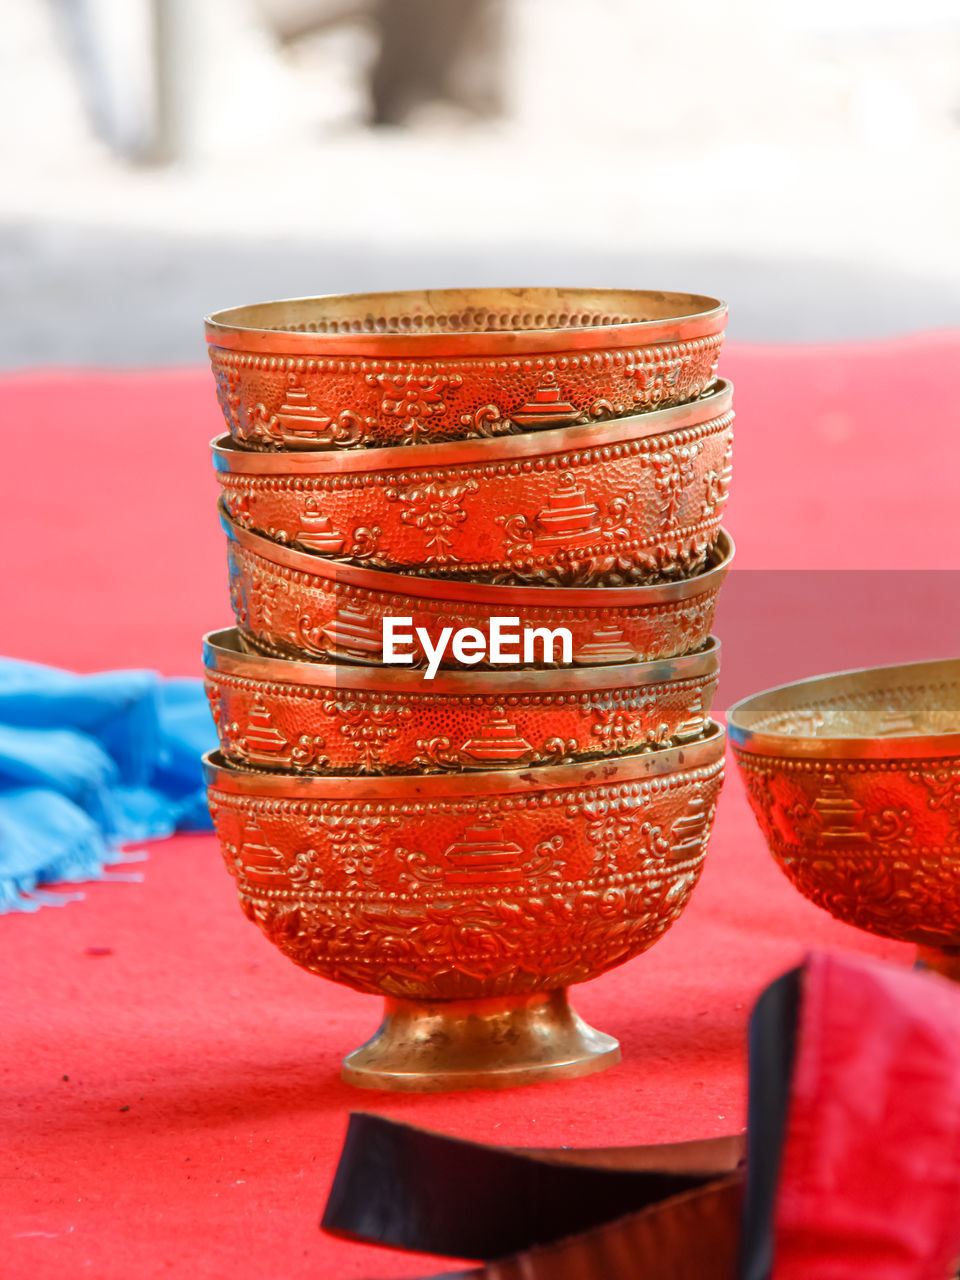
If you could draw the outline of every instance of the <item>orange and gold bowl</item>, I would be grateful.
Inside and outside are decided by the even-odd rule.
[[[656,661],[590,668],[505,671],[446,671],[427,682],[422,672],[376,666],[351,666],[283,660],[247,652],[237,631],[229,629],[204,638],[205,683],[225,758],[240,765],[305,773],[425,773],[522,767],[646,751],[697,739],[704,730],[718,680],[720,645],[713,639],[696,654]]]
[[[238,626],[249,644],[267,655],[309,660],[381,663],[384,657],[384,626],[386,619],[406,619],[411,635],[422,632],[433,648],[455,631],[471,628],[481,634],[488,654],[492,618],[513,619],[520,631],[564,629],[569,635],[570,665],[610,664],[674,657],[701,648],[709,639],[719,590],[733,556],[732,539],[722,530],[702,573],[682,580],[627,587],[555,587],[499,585],[417,577],[341,563],[288,547],[238,526],[221,513],[221,522],[227,535],[231,599]],[[425,648],[413,641],[413,666],[426,665]],[[460,662],[449,645],[441,661],[442,666],[475,665]],[[553,646],[554,660],[563,661],[560,641]],[[509,665],[530,665],[521,660]]]
[[[507,771],[388,777],[304,777],[239,769],[217,754],[205,759],[209,801],[224,859],[236,883],[243,911],[287,957],[314,974],[387,999],[386,1019],[375,1037],[345,1060],[344,1078],[367,1087],[424,1090],[484,1085],[494,1087],[598,1070],[618,1059],[617,1042],[585,1025],[569,1008],[565,990],[627,961],[655,943],[682,912],[700,874],[723,774],[723,728],[711,724],[703,738],[690,745],[606,760]]]
[[[225,511],[239,525],[296,548],[373,567],[482,581],[527,582],[545,585],[625,585],[697,570],[718,535],[732,475],[733,426],[732,386],[721,382],[715,392],[691,404],[629,417],[496,440],[460,441],[419,447],[287,454],[250,453],[225,436],[212,446]]]
[[[801,893],[842,921],[875,934],[917,945],[923,963],[960,980],[960,659],[842,672],[769,690],[737,703],[727,714],[730,738],[753,810],[776,862]]]
[[[316,297],[262,303],[214,313],[204,324],[220,404],[230,433],[247,448],[259,449],[352,448],[475,438],[630,414],[696,398],[713,385],[728,312],[723,303],[698,295],[629,290],[527,288],[429,291]]]

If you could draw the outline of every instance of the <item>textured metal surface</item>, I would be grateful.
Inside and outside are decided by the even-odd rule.
[[[348,448],[495,435],[627,414],[693,399],[712,386],[726,322],[725,305],[696,295],[611,290],[479,289],[294,299],[232,309],[207,318],[206,331],[219,400],[231,435],[249,447],[261,449]]]
[[[701,565],[718,534],[732,474],[732,386],[721,382],[716,392],[693,404],[622,419],[495,440],[352,452],[253,454],[231,444],[230,436],[213,443],[214,463],[225,509],[234,522],[297,548],[372,566],[483,580],[521,580],[548,585],[643,582],[655,575],[688,572]]]
[[[920,945],[930,966],[950,971],[950,948],[960,947],[960,659],[839,673],[766,692],[740,702],[728,712],[730,735],[752,808],[777,862],[804,895],[845,922],[881,935]]]
[[[722,778],[724,734],[714,725],[704,739],[690,746],[610,761],[491,773],[378,778],[302,778],[237,770],[215,755],[205,761],[210,804],[226,865],[235,878],[243,911],[284,954],[309,971],[364,991],[409,1000],[454,1000],[555,990],[591,978],[650,947],[680,914],[699,876]]]
[[[373,1038],[344,1059],[342,1079],[358,1087],[416,1092],[477,1088],[507,1088],[556,1078],[570,1079],[604,1070],[621,1060],[617,1040],[588,1026],[570,1006],[565,988],[556,991],[474,1000],[429,1002],[386,999],[383,1021]]]
[[[411,617],[413,627],[422,627],[435,645],[444,627],[473,627],[488,636],[491,616],[518,618],[520,627],[569,628],[574,663],[582,666],[672,657],[701,648],[710,635],[718,592],[733,556],[733,541],[722,531],[714,552],[714,563],[703,574],[678,582],[619,588],[588,588],[497,586],[419,578],[340,564],[288,548],[243,529],[221,517],[227,535],[231,599],[238,626],[260,651],[293,658],[371,662],[382,662],[382,630],[384,617]],[[446,664],[457,665],[450,652]]]
[[[206,637],[204,647],[206,686],[224,755],[240,764],[309,773],[368,773],[453,771],[506,768],[654,749],[700,736],[709,713],[719,673],[719,644],[712,639],[701,653],[655,662],[575,669],[449,672],[426,683],[422,673],[393,668],[292,662],[246,653],[236,631],[224,631]]]

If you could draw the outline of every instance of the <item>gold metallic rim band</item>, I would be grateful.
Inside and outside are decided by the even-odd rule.
[[[750,727],[761,717],[772,712],[800,708],[819,698],[906,688],[911,683],[930,683],[947,678],[960,682],[960,658],[842,671],[795,682],[763,691],[741,700],[728,709],[726,716],[731,744],[745,754],[778,758],[880,760],[902,758],[916,760],[960,755],[960,733],[933,734],[929,733],[858,737],[853,735],[811,737],[772,731],[755,731]]]
[[[623,664],[579,668],[440,671],[427,683],[422,672],[390,668],[311,663],[247,653],[237,647],[237,629],[231,628],[209,633],[204,637],[203,662],[210,669],[227,674],[285,685],[315,686],[319,683],[345,689],[395,693],[471,695],[499,698],[516,694],[599,690],[665,683],[711,676],[719,672],[721,643],[713,636],[699,652],[676,657]]]
[[[672,785],[671,778],[682,780],[689,772],[716,764],[723,758],[725,739],[724,727],[712,721],[704,737],[692,744],[631,756],[553,766],[452,775],[440,774],[421,775],[304,777],[275,773],[246,771],[229,765],[218,752],[208,753],[203,760],[205,779],[210,788],[232,794],[302,801],[333,800],[347,802],[381,799],[417,800],[446,797],[466,800],[473,796],[585,787],[631,787],[657,780],[664,786]]]
[[[732,420],[733,384],[725,379],[717,382],[717,390],[693,403],[597,422],[482,440],[455,440],[433,444],[419,444],[413,452],[408,445],[358,450],[299,451],[283,453],[251,452],[238,447],[228,433],[211,441],[215,469],[235,474],[254,475],[315,475],[404,470],[428,470],[435,467],[493,464],[504,465],[515,459],[534,458],[612,446],[698,427],[720,429]]]
[[[490,289],[327,296],[279,300],[222,310],[204,319],[208,343],[230,350],[284,354],[357,355],[412,358],[477,354],[513,355],[561,350],[580,350],[602,345],[637,345],[671,343],[713,335],[724,330],[728,309],[720,300],[702,295],[642,291],[527,289]],[[629,319],[616,313],[624,310],[660,313],[642,320]],[[497,319],[502,327],[492,328],[479,322]]]
[[[268,563],[283,569],[301,573],[314,580],[322,579],[394,597],[460,601],[502,606],[506,610],[523,605],[597,609],[601,607],[619,608],[635,606],[644,607],[690,600],[718,589],[727,573],[735,553],[734,543],[728,532],[722,528],[715,549],[718,561],[705,572],[681,581],[631,587],[604,587],[600,588],[503,586],[424,578],[343,564],[304,552],[300,552],[244,529],[229,519],[220,506],[220,523],[230,540]]]

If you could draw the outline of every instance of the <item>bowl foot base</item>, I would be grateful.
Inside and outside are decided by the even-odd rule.
[[[935,972],[955,982],[960,982],[960,947],[947,946],[941,947],[917,946],[916,968]]]
[[[620,1061],[619,1042],[585,1024],[569,1005],[566,989],[529,995],[450,1001],[415,1001],[387,998],[383,1022],[374,1037],[343,1060],[342,1079],[357,1087],[412,1092],[433,1092],[471,1088],[505,1088],[553,1079],[578,1077],[602,1070]]]

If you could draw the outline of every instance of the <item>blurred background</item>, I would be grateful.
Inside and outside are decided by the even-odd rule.
[[[731,304],[731,337],[769,341],[865,337],[954,326],[960,321],[960,0],[672,0],[668,5],[632,0],[3,0],[0,19],[0,363],[7,368],[53,364],[146,365],[203,361],[199,319],[208,310],[265,297],[420,286],[553,283],[658,287],[720,294]]]

